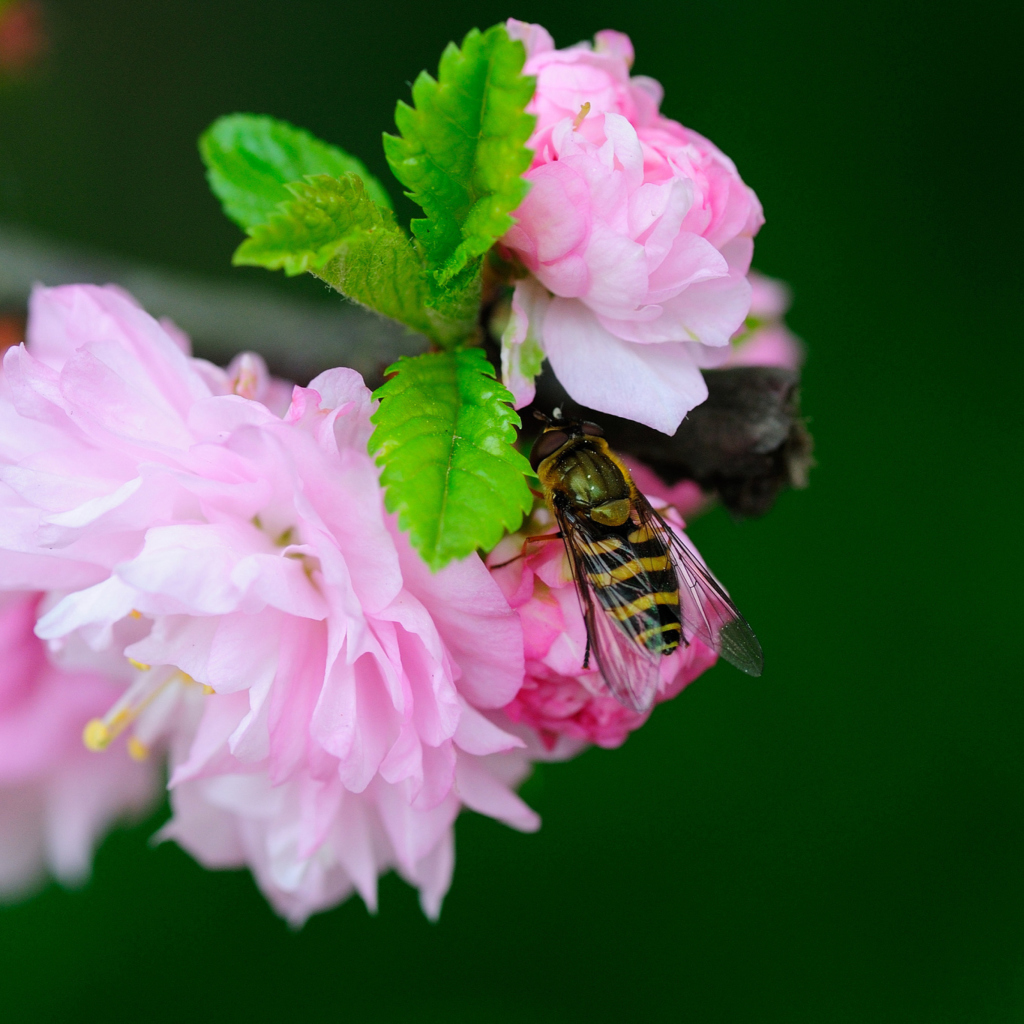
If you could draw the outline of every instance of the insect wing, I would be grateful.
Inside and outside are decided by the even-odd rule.
[[[709,571],[686,539],[676,534],[657,511],[641,495],[634,505],[641,521],[657,532],[662,533],[666,546],[670,550],[679,587],[681,616],[685,641],[695,636],[740,670],[752,676],[761,676],[763,669],[763,652],[754,632],[721,585]]]
[[[646,648],[638,638],[638,627],[635,620],[620,621],[612,617],[596,597],[588,572],[610,572],[633,557],[628,547],[619,552],[594,553],[594,544],[601,536],[595,535],[589,521],[570,510],[556,506],[555,512],[566,546],[586,627],[590,654],[594,659],[609,690],[620,703],[640,713],[646,712],[654,702],[659,684],[661,655]]]
[[[660,679],[661,655],[650,651],[631,635],[627,625],[614,620],[591,596],[585,616],[592,649],[603,679],[614,697],[621,703],[640,713],[648,711],[656,698]]]

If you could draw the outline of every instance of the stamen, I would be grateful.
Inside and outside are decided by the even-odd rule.
[[[83,731],[83,742],[87,749],[96,752],[100,752],[106,749],[112,738],[106,725],[99,719],[93,719],[88,722]]]
[[[579,112],[576,116],[573,123],[573,130],[578,131],[584,120],[589,113],[592,105],[587,100],[581,107]]]
[[[142,618],[142,613],[136,609],[132,609],[129,614],[134,619],[138,620]]]
[[[258,388],[258,378],[254,367],[244,360],[233,386],[233,393],[248,399],[255,399]]]
[[[90,751],[99,752],[105,751],[112,741],[123,732],[168,685],[177,680],[193,681],[186,674],[162,665],[156,670],[150,669],[144,672],[126,691],[102,718],[94,719],[87,723],[83,731],[83,743]]]
[[[127,659],[132,666],[141,671],[149,671],[151,667],[150,665],[141,662],[129,657]]]

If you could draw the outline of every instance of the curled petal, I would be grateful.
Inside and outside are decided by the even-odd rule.
[[[603,327],[594,314],[568,300],[554,299],[545,319],[545,346],[554,371],[570,396],[577,402],[592,409],[635,420],[668,434],[673,434],[688,411],[707,397],[707,389],[702,376],[684,344],[633,345],[618,338]]]
[[[511,315],[501,339],[502,382],[513,394],[515,408],[521,408],[531,403],[535,394],[535,378],[540,373],[545,355],[542,344],[544,315],[551,300],[550,293],[533,278],[527,278],[517,283],[511,302]]]
[[[531,58],[537,55],[554,49],[554,42],[550,34],[540,25],[524,22],[510,17],[506,22],[506,29],[510,38],[522,41],[526,49],[527,57]]]

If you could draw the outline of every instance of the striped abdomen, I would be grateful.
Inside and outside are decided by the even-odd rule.
[[[621,526],[593,528],[587,541],[580,540],[577,545],[583,568],[599,602],[610,616],[622,623],[624,631],[654,653],[669,654],[679,646],[682,636],[678,583],[668,550],[660,538],[646,526],[636,527],[629,521]]]

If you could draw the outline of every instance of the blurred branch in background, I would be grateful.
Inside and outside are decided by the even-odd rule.
[[[49,241],[23,230],[0,225],[0,310],[0,348],[20,340],[16,335],[33,284],[114,283],[124,288],[153,316],[169,318],[192,337],[195,354],[224,365],[242,349],[260,353],[276,375],[304,384],[327,367],[346,365],[358,370],[371,388],[383,383],[383,370],[399,356],[424,352],[427,339],[342,300],[330,305],[282,296],[247,284],[228,284],[145,266]],[[705,492],[716,494],[735,516],[758,516],[769,510],[781,489],[805,486],[812,445],[799,410],[799,373],[775,368],[745,367],[705,372],[710,400],[692,411],[673,437],[609,416],[574,407],[548,368],[538,382],[538,407],[547,413],[556,405],[603,423],[614,448],[648,462],[669,484],[681,479],[695,480]],[[535,424],[527,409],[524,428],[531,433]]]
[[[23,314],[33,284],[114,283],[128,290],[145,309],[157,317],[168,317],[192,337],[195,354],[224,365],[240,350],[259,351],[275,374],[303,384],[328,366],[347,365],[359,371],[372,388],[382,381],[383,370],[401,355],[419,354],[426,348],[426,339],[406,332],[402,327],[340,300],[330,305],[276,295],[268,290],[245,284],[227,284],[141,265],[53,242],[26,231],[0,225],[0,305],[12,314]]]

